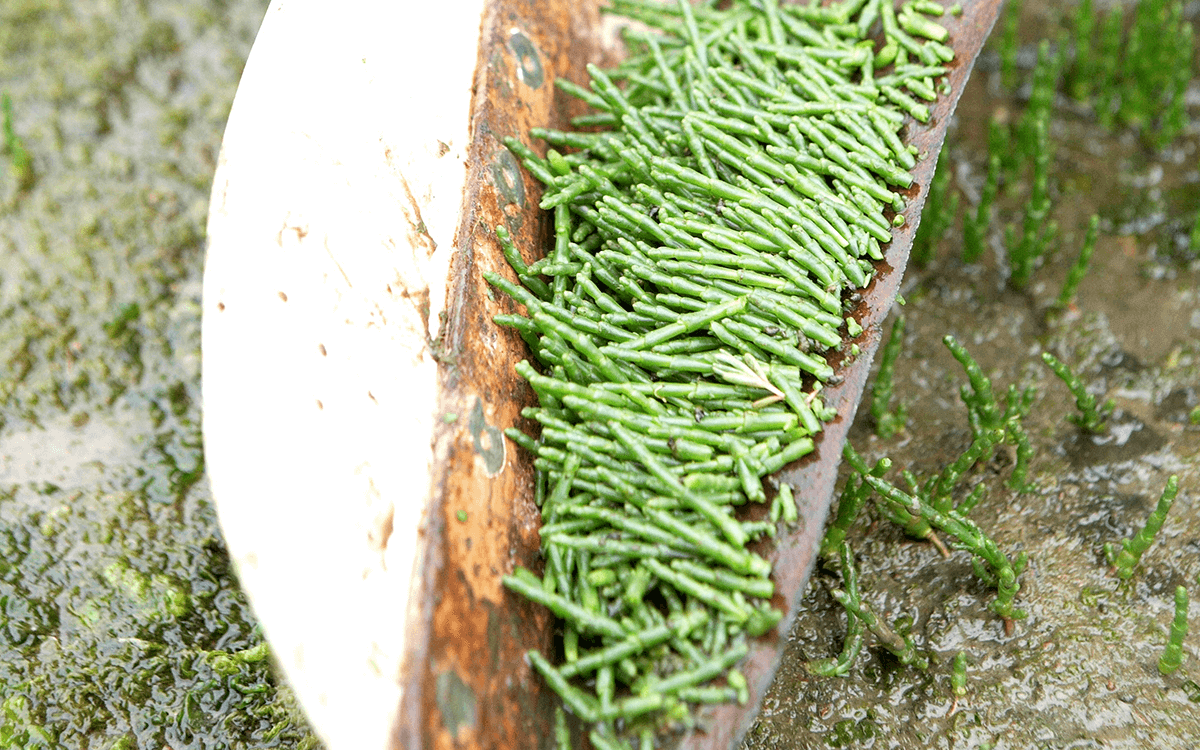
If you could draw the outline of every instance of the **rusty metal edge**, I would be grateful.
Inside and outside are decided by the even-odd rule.
[[[537,510],[532,501],[532,462],[510,445],[506,464],[497,475],[480,476],[469,440],[460,424],[436,424],[434,435],[433,490],[422,531],[423,551],[413,578],[420,583],[408,624],[408,649],[400,676],[405,691],[393,730],[392,749],[550,747],[556,699],[523,657],[527,649],[549,650],[554,624],[549,612],[503,590],[498,580],[516,565],[540,568]],[[508,155],[501,138],[511,135],[527,139],[530,126],[566,127],[572,112],[554,92],[554,77],[581,78],[585,62],[597,55],[587,31],[598,25],[598,0],[497,0],[485,4],[470,109],[470,143],[460,222],[455,236],[440,350],[438,414],[462,409],[465,400],[481,397],[495,407],[494,420],[501,428],[519,423],[519,408],[536,403],[533,394],[511,365],[529,355],[519,338],[491,324],[492,314],[513,311],[511,302],[490,296],[480,271],[507,267],[492,228],[507,223],[519,245],[544,247],[550,224],[537,206],[541,187],[521,169],[523,200],[520,208],[507,199],[494,171],[498,155]],[[442,704],[439,679],[451,668],[471,694],[474,722],[451,731]],[[545,64],[545,85],[531,88],[516,74],[511,40],[516,29],[528,35]],[[485,538],[495,551],[484,570],[466,570],[464,549]],[[470,507],[467,523],[452,520],[463,505]],[[498,351],[479,343],[487,336]]]

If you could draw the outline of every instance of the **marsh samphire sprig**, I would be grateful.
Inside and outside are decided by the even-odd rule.
[[[1188,613],[1188,594],[1186,588],[1181,585],[1176,587],[1174,597],[1174,615],[1167,642],[1157,666],[1160,673],[1168,676],[1181,666],[1183,659],[1182,645],[1188,629],[1187,617]]]
[[[1114,544],[1105,544],[1106,559],[1121,579],[1128,579],[1132,577],[1134,570],[1144,553],[1151,545],[1157,533],[1161,528],[1178,493],[1178,475],[1170,476],[1154,510],[1150,514],[1141,530],[1131,538],[1122,541],[1119,547]]]
[[[900,635],[886,622],[879,618],[867,603],[860,598],[856,601],[845,592],[835,589],[830,593],[845,609],[863,623],[881,645],[895,656],[901,664],[914,666],[919,669],[928,669],[928,660],[916,650],[915,645],[910,637]]]
[[[876,433],[881,439],[888,440],[904,427],[907,420],[907,409],[902,402],[897,405],[895,410],[890,409],[894,386],[894,374],[895,364],[903,346],[905,327],[905,320],[903,316],[898,316],[895,321],[881,355],[879,366],[872,391],[871,412],[876,428]]]
[[[856,613],[862,609],[862,602],[858,587],[858,574],[852,549],[844,540],[837,545],[837,553],[840,564],[843,583],[844,608],[847,616],[847,631],[842,651],[837,657],[809,661],[806,666],[807,670],[813,674],[826,677],[847,675],[862,648],[867,630],[867,623]]]
[[[1099,215],[1093,214],[1090,218],[1087,231],[1078,256],[1068,273],[1056,302],[1058,307],[1065,308],[1074,302],[1079,285],[1087,273],[1098,236],[1099,228]]]
[[[1078,414],[1068,415],[1068,420],[1074,423],[1087,432],[1100,433],[1105,429],[1105,420],[1114,407],[1111,401],[1098,407],[1095,396],[1090,393],[1080,378],[1065,364],[1048,352],[1042,352],[1042,359],[1054,372],[1057,377],[1064,382],[1075,397]]]
[[[1015,596],[1019,590],[1018,578],[1023,571],[1027,561],[1023,551],[1011,562],[995,542],[975,524],[955,510],[942,513],[919,497],[908,494],[886,481],[869,475],[863,478],[882,498],[894,508],[924,520],[932,527],[949,535],[953,545],[975,554],[988,567],[976,568],[976,572],[997,589],[997,597],[989,607],[1004,619],[1006,630],[1011,630],[1011,621],[1025,617],[1025,612],[1014,607]]]
[[[1077,11],[1072,32],[1075,60],[1067,93],[1078,101],[1091,104],[1101,125],[1107,129],[1118,123],[1140,129],[1146,142],[1152,147],[1160,148],[1172,142],[1187,126],[1186,91],[1191,79],[1194,49],[1192,24],[1183,19],[1183,3],[1179,0],[1144,0],[1136,4],[1132,23],[1126,25],[1122,4],[1114,4],[1103,16],[1094,12],[1091,0],[1085,0]]]
[[[959,193],[950,191],[951,177],[949,159],[941,157],[931,182],[920,226],[914,239],[911,254],[911,261],[919,268],[924,268],[932,261],[938,244],[953,224],[958,212],[960,201]]]

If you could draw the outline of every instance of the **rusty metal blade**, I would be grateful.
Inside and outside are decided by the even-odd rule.
[[[503,590],[499,579],[518,565],[538,568],[538,516],[532,500],[533,471],[526,456],[504,447],[501,429],[522,423],[520,409],[535,402],[532,393],[511,366],[528,355],[520,338],[491,324],[492,315],[508,311],[507,302],[491,295],[480,274],[505,265],[492,228],[505,223],[521,247],[546,247],[549,220],[537,208],[539,185],[521,171],[500,140],[511,135],[527,140],[529,127],[561,127],[580,110],[551,86],[555,76],[585,82],[584,63],[608,59],[596,2],[499,0],[485,12],[475,90],[468,174],[442,338],[437,347],[441,357],[439,411],[464,415],[435,431],[435,476],[439,478],[424,534],[426,566],[419,573],[418,610],[411,614],[404,696],[392,743],[398,748],[551,748],[554,698],[525,660],[527,649],[552,650],[552,620],[545,610]],[[777,630],[755,641],[744,668],[752,698],[747,706],[723,705],[702,713],[697,728],[679,740],[689,750],[734,748],[751,725],[775,671],[810,574],[832,494],[844,440],[858,406],[885,319],[895,299],[947,126],[978,53],[998,16],[1001,0],[962,0],[963,15],[943,17],[957,55],[949,75],[951,93],[934,103],[929,124],[910,123],[904,138],[923,154],[907,194],[906,224],[896,231],[877,275],[853,314],[865,330],[856,340],[861,354],[851,362],[833,362],[842,382],[824,393],[839,416],[825,427],[815,453],[781,475],[798,488],[803,524],[761,549],[774,562],[777,606],[788,614]]]

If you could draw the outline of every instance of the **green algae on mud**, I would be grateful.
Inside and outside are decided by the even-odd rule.
[[[1200,430],[1189,418],[1200,402],[1200,258],[1187,243],[1196,208],[1198,131],[1194,124],[1168,149],[1150,151],[1138,133],[1120,127],[1108,134],[1081,108],[1058,107],[1052,121],[1051,214],[1063,228],[1060,251],[1034,272],[1024,293],[1007,290],[996,252],[1003,222],[993,222],[983,261],[964,265],[959,227],[949,232],[928,271],[905,282],[907,338],[894,372],[895,397],[909,406],[908,428],[889,441],[874,437],[865,418],[852,430],[851,441],[869,460],[884,455],[922,477],[938,470],[969,444],[972,435],[956,391],[966,378],[937,342],[948,332],[963,340],[998,387],[1036,385],[1040,396],[1025,424],[1035,446],[1028,494],[1016,494],[1003,485],[1015,456],[999,453],[967,479],[987,486],[987,495],[971,516],[1007,550],[1024,549],[1031,558],[1017,603],[1031,613],[1010,638],[987,607],[989,592],[974,576],[962,552],[942,561],[934,549],[865,513],[848,537],[859,558],[861,595],[889,619],[912,618],[914,639],[933,659],[928,673],[905,668],[876,646],[842,679],[815,679],[803,669],[807,661],[838,653],[845,620],[826,588],[838,585],[835,572],[818,573],[759,721],[743,749],[847,747],[940,748],[1191,747],[1200,732],[1200,679],[1195,638],[1185,639],[1183,668],[1166,678],[1157,669],[1173,616],[1175,587],[1184,584],[1196,598],[1200,543]],[[971,213],[987,175],[987,121],[1022,111],[1024,99],[1002,93],[998,57],[982,56],[943,155]],[[1179,474],[1180,499],[1130,582],[1110,574],[1102,548],[1140,529],[1170,474]],[[1089,435],[1065,419],[1076,410],[1073,397],[1039,359],[1044,349],[1071,365],[1099,402],[1112,397],[1116,408],[1102,434]],[[1100,240],[1074,304],[1058,310],[1054,304],[1094,211],[1100,215]],[[1021,27],[1053,38],[1056,18],[1072,3],[1026,4]],[[996,200],[999,219],[1018,219],[1027,179],[1009,181]],[[969,657],[964,696],[955,695],[953,660],[960,650]],[[1016,58],[1032,64],[1036,36]]]
[[[199,444],[199,281],[207,194],[225,115],[263,6],[219,1],[157,3],[8,0],[0,5],[0,79],[13,101],[14,124],[39,178],[23,195],[6,169],[0,175],[0,592],[0,735],[6,743],[69,748],[310,747],[316,743],[264,662],[245,656],[263,643],[227,563],[207,493]],[[1002,291],[992,266],[956,266],[946,241],[930,275],[910,282],[906,343],[896,368],[896,396],[910,405],[909,425],[893,442],[874,442],[861,425],[854,444],[925,472],[938,468],[971,440],[955,391],[962,375],[938,342],[948,330],[961,338],[997,382],[1039,382],[1044,395],[1028,428],[1040,448],[1030,475],[1038,490],[1016,498],[1001,485],[1005,456],[981,473],[992,488],[975,516],[1008,547],[1023,544],[1031,556],[1027,620],[1008,641],[962,555],[943,562],[932,549],[884,526],[857,542],[865,597],[888,619],[911,615],[914,637],[936,656],[929,673],[910,670],[875,652],[855,665],[848,679],[813,680],[802,662],[837,653],[843,628],[838,607],[817,582],[748,748],[1057,746],[1182,747],[1199,732],[1200,660],[1190,635],[1184,665],[1169,679],[1156,674],[1177,583],[1196,593],[1200,427],[1188,420],[1200,404],[1200,275],[1187,240],[1200,194],[1193,129],[1162,154],[1148,153],[1128,130],[1107,137],[1078,116],[1056,119],[1054,177],[1062,193],[1085,199],[1055,201],[1068,249],[1093,209],[1102,215],[1103,234],[1073,310],[1047,318],[1044,308],[1066,276],[1070,253],[1034,273],[1029,295]],[[1019,105],[988,94],[987,60],[959,109],[958,144],[948,154],[958,186],[979,187],[987,167],[978,150],[990,115]],[[1107,575],[1100,546],[1136,531],[1172,471],[1184,489],[1159,539],[1128,586]],[[1046,347],[1068,362],[1095,391],[1118,401],[1109,434],[1093,440],[1062,420],[1075,406],[1035,355]],[[960,649],[970,657],[965,694],[952,715],[951,660]],[[1026,15],[1040,23],[1066,3],[1027,4]]]
[[[38,178],[31,183],[0,169],[0,569],[0,746],[81,748],[312,748],[318,744],[287,690],[273,677],[263,641],[224,551],[203,473],[200,433],[199,346],[200,284],[207,197],[225,118],[263,6],[218,0],[162,3],[8,0],[0,6],[0,80],[12,101],[13,126]]]

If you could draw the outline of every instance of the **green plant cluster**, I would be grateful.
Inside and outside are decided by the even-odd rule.
[[[982,482],[955,502],[955,489],[962,477],[1002,441],[1012,441],[1018,449],[1008,486],[1023,491],[1031,453],[1021,422],[1034,402],[1035,390],[1010,387],[1004,408],[996,400],[990,382],[964,348],[949,336],[945,342],[967,373],[969,383],[961,393],[975,437],[968,449],[939,473],[920,483],[909,471],[901,472],[907,491],[884,479],[893,464],[886,456],[870,467],[848,443],[843,454],[851,470],[821,545],[821,557],[838,562],[844,587],[831,593],[847,612],[847,636],[840,656],[808,662],[808,671],[820,676],[846,676],[861,650],[867,631],[874,634],[877,642],[904,663],[924,668],[926,660],[918,654],[911,639],[899,636],[874,616],[863,599],[848,537],[862,505],[874,495],[879,515],[899,526],[910,537],[929,540],[948,554],[935,532],[946,534],[952,547],[970,552],[975,574],[998,592],[990,608],[1004,619],[1006,633],[1012,634],[1014,623],[1026,614],[1015,606],[1019,578],[1028,561],[1024,551],[1010,559],[982,529],[966,517],[980,500],[985,486]],[[1179,489],[1177,476],[1171,476],[1156,506],[1141,530],[1128,540],[1104,546],[1107,559],[1118,577],[1127,581],[1162,526]],[[1080,413],[1066,416],[1084,430],[1101,432],[1104,418],[1112,409],[1111,403],[1099,409],[1075,374],[1046,352],[1042,357],[1078,397]],[[1187,631],[1187,591],[1181,586],[1177,588],[1175,616],[1158,669],[1165,675],[1173,673],[1182,661],[1182,643]],[[965,654],[961,651],[954,662],[951,680],[955,700],[965,693]]]
[[[1017,447],[1017,458],[1008,484],[1015,489],[1023,491],[1031,453],[1028,438],[1020,423],[1031,407],[1035,393],[1031,388],[1021,390],[1010,386],[1003,408],[997,403],[989,380],[962,346],[949,335],[944,342],[967,373],[970,385],[962,388],[961,393],[973,434],[973,441],[958,458],[939,473],[920,482],[908,471],[901,472],[907,492],[882,479],[881,463],[870,470],[848,445],[845,457],[862,484],[855,489],[854,476],[846,483],[854,504],[861,502],[862,485],[869,486],[880,498],[877,508],[883,516],[899,526],[910,536],[929,540],[940,547],[942,543],[934,532],[941,531],[950,535],[953,544],[973,552],[982,565],[976,565],[976,573],[986,582],[997,587],[998,597],[992,606],[1007,622],[1024,616],[1012,604],[1018,589],[1016,579],[1025,565],[1023,554],[1010,562],[992,540],[965,517],[982,497],[984,485],[980,485],[955,503],[955,491],[962,478],[980,461],[989,457],[997,444],[1007,441]],[[844,519],[841,508],[831,530],[843,537],[853,519]]]
[[[1074,51],[1074,60],[1067,72],[1068,82],[1066,90],[1074,100],[1093,106],[1100,122],[1106,129],[1118,124],[1140,129],[1147,144],[1160,148],[1171,142],[1188,124],[1185,96],[1192,74],[1194,49],[1192,24],[1183,19],[1183,3],[1179,0],[1142,0],[1134,5],[1133,20],[1127,25],[1122,4],[1115,4],[1106,12],[1097,12],[1092,0],[1082,0],[1076,11],[1070,44]]]
[[[939,473],[920,482],[910,472],[901,472],[905,488],[884,479],[892,464],[886,457],[870,467],[847,445],[846,458],[851,469],[822,545],[822,555],[831,566],[847,554],[849,562],[840,562],[843,578],[852,578],[835,597],[845,607],[849,628],[841,656],[809,662],[808,669],[817,675],[847,675],[868,631],[860,616],[862,594],[847,538],[861,507],[874,496],[877,515],[896,523],[907,535],[940,544],[939,533],[948,537],[951,546],[972,551],[976,574],[998,590],[991,607],[1005,619],[1006,632],[1023,613],[1015,606],[1019,577],[1027,562],[1023,553],[1010,560],[967,515],[982,498],[983,482],[961,497],[955,490],[960,478],[1002,442],[1015,447],[1015,461],[1007,485],[1017,491],[1026,490],[1032,448],[1021,422],[1037,396],[1033,390],[1010,387],[1002,406],[990,383],[964,348],[948,336],[945,342],[967,373],[969,383],[961,393],[972,429],[972,445]],[[1028,106],[1012,125],[993,119],[988,132],[988,168],[978,205],[962,214],[963,261],[972,263],[981,259],[997,212],[994,205],[1001,188],[1024,199],[1019,223],[1007,225],[1008,283],[1014,289],[1027,290],[1034,273],[1057,239],[1057,228],[1051,220],[1053,145],[1049,133],[1055,114],[1054,102],[1064,80],[1068,88],[1076,85],[1080,60],[1072,57],[1071,37],[1063,32],[1056,48],[1044,41],[1038,45],[1038,61],[1032,73]],[[1179,20],[1178,3],[1153,2],[1140,5],[1132,30],[1125,37],[1118,11],[1098,18],[1109,59],[1090,64],[1101,66],[1100,81],[1107,81],[1113,120],[1105,126],[1162,127],[1150,140],[1152,145],[1165,145],[1181,131],[1165,122],[1181,116],[1178,96],[1190,78],[1191,27]],[[1119,544],[1106,545],[1106,555],[1119,578],[1129,579],[1160,528],[1178,488],[1176,477],[1171,477],[1155,510],[1138,533]],[[1150,94],[1133,91],[1125,73],[1102,73],[1138,69],[1155,56],[1147,52],[1143,41],[1157,33],[1166,49],[1155,52],[1162,60],[1186,57],[1175,46],[1186,43],[1189,49],[1186,66],[1165,65],[1147,80],[1160,81],[1161,106],[1150,120],[1133,115]],[[1042,358],[1075,395],[1078,411],[1065,417],[1087,433],[1101,434],[1114,408],[1112,400],[1100,405],[1079,377],[1048,352]],[[1100,231],[1099,216],[1089,218],[1078,255],[1050,309],[1070,308],[1087,272]],[[999,31],[1002,76],[1008,88],[1016,88],[1017,17],[1021,3],[1013,1]],[[1176,593],[1175,618],[1158,668],[1165,675],[1177,669],[1186,632],[1186,590],[1180,586]],[[930,246],[935,244],[958,219],[949,190],[931,190],[927,211]],[[873,408],[886,416],[885,405],[893,399],[893,368],[890,361],[877,378]],[[966,653],[960,651],[952,667],[951,686],[955,700],[965,693]],[[890,642],[886,635],[878,643],[898,656],[900,641]],[[1200,221],[1198,217],[1192,243],[1200,243]],[[924,262],[932,256],[929,246],[922,246]],[[886,440],[892,435],[877,428],[877,435]],[[1105,101],[1093,90],[1090,100]]]
[[[548,607],[564,620],[564,664],[530,653],[530,662],[577,716],[596,726],[596,743],[614,742],[617,721],[633,733],[665,721],[686,721],[688,704],[746,699],[733,666],[747,651],[747,636],[763,635],[783,616],[770,606],[769,564],[745,545],[797,516],[789,488],[780,488],[766,522],[738,520],[731,507],[768,500],[763,479],[813,449],[813,435],[832,414],[819,398],[822,385],[834,377],[827,355],[862,330],[844,311],[841,294],[867,285],[902,209],[916,154],[898,137],[907,116],[925,123],[952,54],[937,3],[854,0],[827,5],[733,3],[730,7],[617,0],[611,11],[644,22],[659,33],[626,32],[631,55],[613,71],[589,66],[589,88],[558,80],[557,85],[595,110],[573,124],[603,128],[592,132],[532,131],[551,146],[544,160],[515,137],[505,141],[546,189],[540,207],[554,212],[554,247],[543,260],[527,263],[504,226],[496,234],[520,285],[489,271],[484,278],[527,312],[495,317],[524,338],[541,370],[524,361],[516,369],[538,396],[539,406],[523,413],[542,427],[536,439],[511,428],[508,436],[537,457],[545,576],[519,569],[503,580],[509,589]],[[707,684],[724,674],[726,686]],[[870,37],[881,26],[882,45]]]
[[[1070,25],[1058,34],[1056,60],[1052,67],[1055,78],[1065,77],[1065,93],[1078,102],[1092,107],[1101,126],[1108,129],[1117,125],[1138,128],[1149,145],[1160,148],[1173,141],[1188,125],[1185,96],[1191,78],[1194,50],[1192,25],[1183,19],[1182,0],[1142,0],[1134,5],[1133,18],[1127,23],[1124,4],[1112,4],[1108,10],[1101,13],[1092,0],[1080,0]],[[1007,4],[999,41],[1003,86],[1012,90],[1017,84],[1018,21],[1022,3],[1015,0]],[[1033,86],[1033,103],[1055,90],[1035,75]]]
[[[982,259],[997,211],[995,204],[1000,187],[1024,197],[1018,216],[1004,222],[1004,245],[1008,283],[1015,290],[1027,290],[1033,272],[1055,248],[1060,228],[1050,219],[1054,186],[1051,175],[1055,153],[1049,131],[1055,112],[1055,98],[1061,94],[1090,106],[1105,128],[1126,127],[1140,130],[1147,144],[1158,149],[1173,143],[1188,125],[1185,92],[1193,74],[1193,29],[1184,18],[1179,0],[1148,0],[1136,4],[1132,19],[1127,19],[1120,3],[1101,13],[1087,0],[1077,7],[1073,20],[1059,31],[1054,43],[1047,39],[1039,42],[1037,62],[1030,78],[1029,99],[1019,118],[1012,122],[992,121],[988,131],[989,161],[978,204],[962,216],[962,260],[970,264]],[[913,259],[920,268],[930,263],[937,242],[956,221],[958,193],[943,188],[944,175],[933,181]],[[1022,2],[1008,1],[996,35],[1004,87],[1015,90],[1020,78],[1016,63],[1019,46],[1018,23]],[[1080,255],[1058,297],[1058,307],[1070,305],[1086,272],[1099,228],[1095,218],[1089,224]],[[1200,217],[1198,213],[1189,238],[1191,248],[1200,247]]]
[[[957,506],[948,499],[948,491],[965,463],[973,464],[979,454],[976,443],[964,453],[965,457],[919,488],[906,472],[912,493],[905,492],[883,478],[892,464],[886,458],[869,467],[848,443],[843,453],[853,472],[848,478],[839,502],[837,512],[822,541],[821,555],[840,562],[843,588],[832,591],[833,597],[846,609],[847,633],[842,653],[837,657],[809,662],[806,669],[819,676],[846,676],[860,652],[867,632],[873,633],[876,641],[904,664],[926,670],[929,659],[918,652],[912,638],[898,633],[875,615],[859,590],[852,549],[846,538],[862,503],[874,495],[878,498],[876,507],[881,514],[899,525],[910,535],[935,541],[934,529],[947,534],[953,546],[973,553],[976,574],[997,590],[998,596],[991,606],[1004,620],[1009,631],[1013,620],[1024,618],[1025,613],[1013,605],[1019,586],[1017,580],[1027,563],[1023,552],[1011,561],[994,541],[965,515],[979,498],[978,492],[969,493]],[[932,492],[947,492],[939,497],[936,508]]]
[[[928,660],[917,655],[910,639],[898,636],[872,616],[859,591],[847,536],[863,503],[874,496],[876,511],[912,537],[929,541],[950,556],[937,532],[945,533],[953,547],[971,552],[975,573],[998,593],[990,608],[1004,619],[1006,631],[1011,631],[1014,622],[1026,614],[1015,606],[1019,577],[1028,563],[1024,552],[1010,559],[988,534],[966,516],[983,497],[984,483],[956,499],[958,484],[980,461],[988,459],[997,444],[1010,441],[1018,448],[1009,486],[1023,491],[1031,453],[1028,438],[1020,423],[1032,406],[1035,391],[1010,387],[1003,407],[997,402],[990,382],[964,347],[950,336],[944,342],[966,371],[969,383],[961,391],[974,439],[957,459],[922,483],[908,470],[901,472],[907,491],[884,479],[891,467],[891,460],[882,458],[870,467],[848,443],[843,454],[852,471],[844,486],[835,513],[821,544],[821,556],[830,559],[840,557],[845,591],[834,591],[834,596],[847,610],[848,632],[842,654],[836,658],[810,662],[807,669],[821,676],[842,676],[848,673],[860,649],[865,629],[875,634],[877,641],[904,663],[924,668]]]
[[[948,555],[936,532],[946,534],[952,547],[970,552],[975,574],[998,592],[990,608],[1004,619],[1006,633],[1012,634],[1014,622],[1026,614],[1015,606],[1019,578],[1028,561],[1024,551],[1010,559],[983,530],[966,516],[982,498],[983,482],[956,501],[956,490],[961,478],[1003,441],[1015,444],[1017,458],[1007,485],[1018,491],[1028,489],[1025,480],[1032,455],[1021,421],[1028,413],[1036,391],[1010,387],[1003,407],[996,401],[990,381],[963,347],[947,335],[945,343],[967,373],[969,384],[961,390],[974,436],[971,446],[939,473],[920,483],[909,471],[901,472],[907,491],[884,479],[893,464],[886,456],[870,467],[848,443],[843,454],[851,470],[821,545],[821,556],[840,565],[844,588],[831,593],[847,612],[847,633],[842,653],[837,657],[808,662],[807,669],[818,676],[846,676],[861,650],[867,632],[874,634],[877,642],[904,663],[924,668],[928,661],[920,656],[910,638],[899,636],[873,615],[860,590],[848,535],[863,504],[875,495],[877,512],[915,538],[930,540]],[[1172,476],[1143,528],[1131,538],[1104,548],[1109,562],[1120,579],[1128,579],[1163,524],[1178,491],[1178,478]],[[1050,354],[1044,353],[1043,358],[1078,397],[1080,413],[1066,416],[1083,429],[1095,432],[1103,430],[1103,419],[1112,409],[1111,402],[1099,410],[1079,379]],[[1187,631],[1186,589],[1177,588],[1175,619],[1158,669],[1165,675],[1175,672],[1182,658],[1182,641]],[[954,662],[951,680],[955,700],[965,693],[965,654],[961,652]]]
[[[1052,249],[1058,237],[1058,226],[1050,217],[1052,207],[1050,175],[1054,154],[1050,131],[1054,102],[1063,63],[1062,55],[1051,54],[1049,43],[1044,41],[1039,46],[1038,62],[1033,73],[1032,92],[1028,105],[1016,123],[1011,125],[994,120],[989,124],[987,173],[976,206],[962,215],[962,261],[975,264],[983,257],[996,214],[995,203],[1001,185],[1014,189],[1023,184],[1017,178],[1028,171],[1027,190],[1019,222],[1006,222],[1004,237],[1009,285],[1016,290],[1026,290],[1033,272]],[[948,179],[944,176],[933,181],[923,216],[922,229],[931,221],[929,232],[917,238],[920,254],[916,264],[922,267],[932,261],[934,246],[957,221],[959,214],[959,194],[947,189]],[[1020,3],[1010,3],[1010,8],[1018,7]]]

